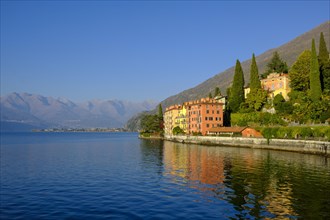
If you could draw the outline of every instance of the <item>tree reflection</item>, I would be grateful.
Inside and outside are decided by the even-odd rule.
[[[161,140],[153,140],[141,139],[140,142],[140,146],[142,158],[142,166],[146,169],[152,169],[159,175],[161,175],[163,171],[163,141]]]
[[[235,210],[234,219],[249,219],[253,218],[260,219],[279,218],[286,219],[295,218],[312,219],[316,218],[326,219],[330,218],[330,166],[324,162],[324,158],[319,156],[284,152],[259,150],[253,149],[222,147],[208,147],[196,145],[188,145],[164,141],[164,175],[172,175],[175,182],[179,178],[184,179],[188,187],[192,187],[197,189],[209,196],[229,202]]]

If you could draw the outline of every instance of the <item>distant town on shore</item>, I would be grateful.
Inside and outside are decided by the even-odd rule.
[[[37,129],[31,130],[34,132],[127,132],[127,129],[123,128],[49,128],[47,129]]]

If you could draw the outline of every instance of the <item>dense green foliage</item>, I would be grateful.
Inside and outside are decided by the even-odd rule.
[[[315,140],[316,139],[321,140],[330,141],[330,126],[297,126],[287,127],[280,126],[276,127],[257,127],[256,129],[260,131],[264,137],[270,139],[274,138],[283,139],[311,139]]]
[[[286,102],[284,98],[281,94],[278,94],[274,97],[273,104],[277,114],[281,116],[291,115],[293,112],[294,107],[293,106],[291,102]]]
[[[321,80],[323,81],[321,81],[324,94],[330,95],[330,59],[328,59],[328,61],[323,64],[321,68],[322,77]]]
[[[161,117],[159,117],[159,115],[154,114],[152,115],[144,115],[142,116],[140,124],[141,124],[141,133],[144,134],[154,134],[163,135],[163,122]]]
[[[184,129],[182,129],[178,126],[177,126],[173,128],[172,133],[175,135],[184,134],[186,133],[182,130]]]
[[[234,126],[253,126],[251,127],[260,126],[279,125],[287,125],[287,124],[281,117],[276,114],[273,114],[265,112],[254,112],[252,113],[235,113],[231,114],[231,125]]]
[[[319,63],[320,77],[322,89],[326,94],[330,95],[330,59],[329,54],[326,43],[325,42],[323,33],[322,31],[320,35],[319,52],[318,59]]]
[[[273,54],[273,56],[269,63],[267,64],[267,68],[265,72],[262,74],[262,78],[266,78],[270,73],[288,73],[288,68],[287,63],[282,60],[279,55],[277,51],[276,50]]]
[[[299,56],[297,60],[292,66],[289,72],[289,76],[291,81],[290,85],[293,90],[300,91],[307,91],[309,88],[309,78],[311,59],[311,52],[308,50],[304,50]]]
[[[232,112],[237,112],[239,109],[242,102],[243,104],[244,100],[244,77],[242,68],[239,60],[236,61],[235,73],[234,77],[233,82],[230,93],[229,102],[228,104],[231,111]]]
[[[249,112],[260,111],[264,106],[267,102],[267,91],[266,91],[262,89],[256,89],[249,93],[246,98],[245,103],[242,103],[240,107],[240,112],[244,113],[245,112]]]
[[[255,57],[255,55],[253,54],[251,63],[250,74],[250,92],[253,93],[254,93],[255,90],[261,89],[261,83],[259,77],[258,69]]]
[[[315,45],[315,41],[313,38],[312,43],[311,55],[310,74],[310,96],[313,101],[317,101],[320,100],[322,92],[321,89],[320,75],[318,59],[317,57]]]
[[[247,97],[244,104],[243,102],[240,107],[240,112],[243,113],[258,111],[260,111],[266,103],[267,101],[267,91],[263,90],[261,87],[261,83],[259,78],[258,69],[255,58],[255,57],[253,53],[250,71],[250,92],[251,93],[247,94]]]
[[[329,54],[326,43],[324,37],[323,33],[322,31],[320,35],[319,50],[319,56],[318,54],[319,61],[320,63],[324,63],[328,61],[326,60],[329,60]]]

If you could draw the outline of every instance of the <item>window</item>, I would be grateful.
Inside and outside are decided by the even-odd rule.
[[[206,120],[209,118],[205,117],[205,121]]]
[[[206,110],[206,114],[209,114],[209,110]]]
[[[217,110],[217,114],[220,114],[220,112],[221,111]]]
[[[206,127],[209,128],[209,124],[206,124]]]

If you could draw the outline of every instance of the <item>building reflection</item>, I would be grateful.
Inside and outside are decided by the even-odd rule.
[[[188,146],[175,143],[171,142],[164,142],[164,162],[165,172],[175,176],[183,178],[189,181],[198,182],[204,184],[214,185],[216,184],[223,183],[224,177],[223,160],[223,156],[214,154],[215,152],[210,148],[200,147],[197,145],[192,145]]]
[[[326,209],[323,204],[330,204],[330,199],[319,194],[314,187],[319,182],[323,182],[319,186],[325,192],[330,185],[330,176],[329,167],[322,157],[292,153],[241,148],[219,147],[208,147],[197,145],[189,145],[164,141],[163,157],[164,175],[170,176],[173,181],[184,183],[189,187],[197,189],[211,197],[226,201],[233,205],[236,211],[235,218],[240,219],[249,219],[253,218],[270,219],[287,219],[294,218],[294,216],[309,217],[310,213],[315,213],[315,206],[321,210]],[[314,167],[320,167],[324,170],[318,176],[306,181],[305,176],[301,174]],[[306,201],[304,195],[308,195],[310,201]],[[304,209],[297,209],[297,207],[304,207]],[[315,181],[318,177],[321,180]],[[310,212],[306,211],[310,207]]]

